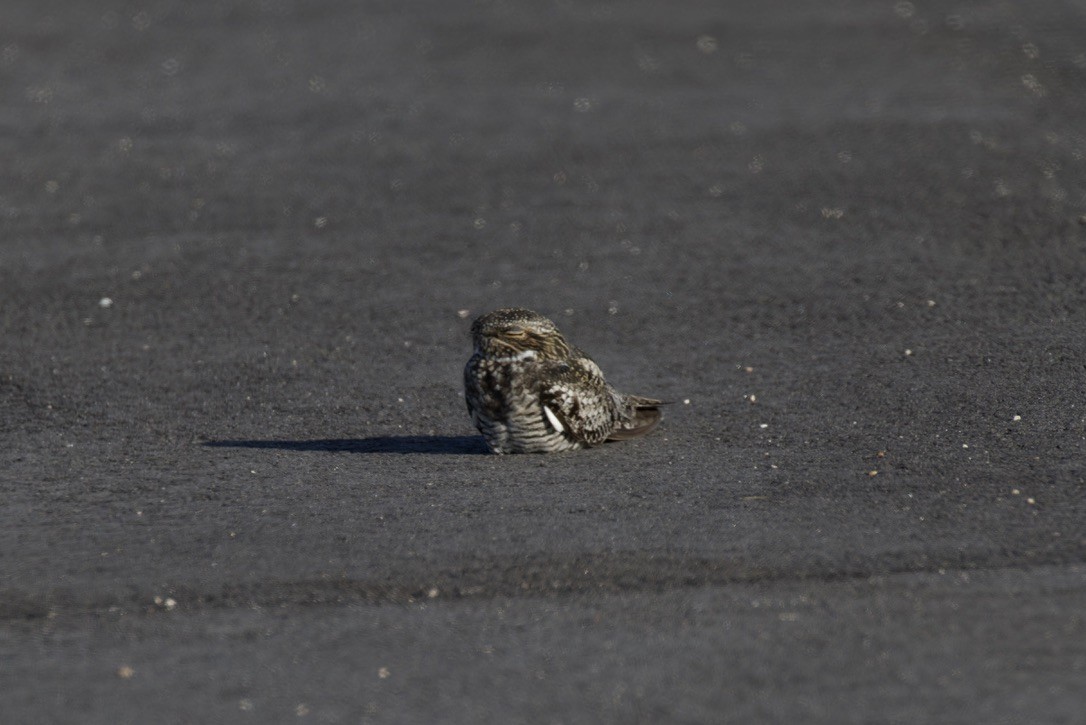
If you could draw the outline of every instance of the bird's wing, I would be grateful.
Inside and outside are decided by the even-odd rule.
[[[598,367],[589,358],[575,358],[567,362],[557,363],[542,376],[545,382],[541,388],[541,403],[549,425],[569,438],[590,445],[599,443],[606,439],[614,427],[616,402],[613,393],[604,381]]]

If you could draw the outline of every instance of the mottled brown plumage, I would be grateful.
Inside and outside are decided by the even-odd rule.
[[[606,382],[599,367],[579,349],[572,347],[549,319],[523,308],[506,308],[480,316],[470,328],[475,350],[465,368],[466,402],[473,421],[494,453],[555,452],[580,448],[612,440],[632,438],[646,434],[659,423],[661,401],[618,393]]]

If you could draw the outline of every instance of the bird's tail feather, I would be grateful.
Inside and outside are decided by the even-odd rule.
[[[619,423],[607,439],[611,441],[625,440],[644,436],[653,430],[662,418],[662,413],[658,407],[667,403],[663,401],[637,396],[625,396],[625,401],[629,408],[629,417]]]

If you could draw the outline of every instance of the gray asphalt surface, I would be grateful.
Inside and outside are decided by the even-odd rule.
[[[1072,3],[902,2],[654,2],[7,3],[0,31],[0,538],[0,710],[8,723],[421,723],[900,722],[1077,723],[1086,720],[1086,131],[1086,11]],[[470,426],[460,388],[471,316],[514,303],[550,314],[623,391],[673,400],[660,430],[641,440],[556,456],[490,457]]]

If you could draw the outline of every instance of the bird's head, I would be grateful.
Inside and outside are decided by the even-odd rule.
[[[521,308],[504,308],[482,315],[474,321],[471,330],[475,350],[487,356],[508,357],[531,351],[535,352],[540,358],[562,358],[570,353],[569,345],[552,321],[532,311]]]

